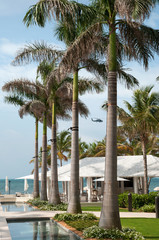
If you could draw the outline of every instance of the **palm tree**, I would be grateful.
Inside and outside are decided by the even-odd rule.
[[[117,122],[116,118],[117,114],[116,110],[117,106],[117,90],[116,92],[117,84],[116,78],[117,68],[117,56],[120,60],[124,57],[127,59],[135,59],[141,62],[142,61],[147,68],[148,64],[148,60],[153,57],[152,50],[158,51],[158,31],[139,24],[139,22],[145,19],[150,14],[153,4],[157,1],[131,0],[123,0],[125,1],[113,0],[104,1],[98,0],[94,1],[93,5],[89,7],[75,2],[71,2],[67,0],[60,1],[50,0],[51,1],[41,0],[39,2],[31,7],[24,18],[25,25],[36,24],[40,26],[44,26],[46,21],[51,16],[56,16],[57,20],[66,18],[69,13],[74,21],[79,20],[79,16],[82,20],[82,23],[86,24],[85,17],[86,16],[89,23],[91,18],[91,25],[77,39],[68,50],[61,64],[64,64],[64,68],[74,72],[73,120],[73,128],[77,133],[72,135],[78,135],[77,129],[78,123],[78,116],[76,113],[78,96],[77,75],[77,68],[78,63],[92,52],[95,47],[96,43],[101,41],[102,24],[106,25],[104,29],[108,30],[104,37],[108,47],[108,103],[107,126],[107,141],[106,160],[105,183],[104,197],[101,215],[99,223],[100,226],[106,228],[111,228],[116,227],[120,229],[121,225],[119,217],[119,212],[117,194],[117,152],[115,151],[117,143],[116,138],[117,140],[116,132]],[[74,146],[77,151],[72,153],[72,158],[77,155],[78,157],[78,144],[74,145]],[[77,188],[73,190],[78,194],[78,185]],[[79,139],[74,137],[73,137],[72,141]],[[78,207],[79,206],[78,199],[76,199]],[[116,36],[120,32],[120,37]],[[135,18],[136,22],[133,22]]]
[[[68,156],[64,153],[70,153],[71,147],[71,136],[70,131],[66,130],[62,131],[57,134],[57,154],[58,158],[60,161],[60,166],[64,165],[62,164],[62,160],[64,161],[68,161]]]
[[[73,93],[75,88],[77,92],[73,94],[72,100],[75,104],[76,107],[74,107],[72,102],[72,114],[77,117],[73,124],[72,131],[73,138],[72,136],[72,141],[73,143],[75,138],[77,141],[78,131],[78,127],[74,125],[78,124],[78,107],[82,114],[83,108],[82,110],[82,105],[79,101],[73,101],[74,99],[78,100],[78,86],[79,88],[79,92],[81,95],[88,91],[92,92],[94,89],[97,93],[103,90],[102,85],[99,81],[95,81],[84,79],[80,79],[78,84],[78,68],[77,71],[73,78],[69,77],[65,77],[64,79],[59,82],[57,81],[56,70],[54,75],[48,83],[48,90],[52,104],[52,114],[53,112],[52,119],[53,122],[52,127],[52,138],[53,140],[52,145],[52,149],[54,146],[52,153],[53,158],[57,165],[56,146],[56,142],[54,141],[56,133],[56,120],[55,111],[56,101],[55,97],[59,95],[59,97],[63,97],[64,93],[68,94],[67,86],[70,86],[69,91],[71,94],[73,88]],[[46,59],[51,62],[54,52],[53,48],[49,54],[50,46],[47,50],[47,46],[45,43],[39,44],[41,43],[35,43],[32,45],[30,44],[20,51],[13,62],[13,64],[20,64],[24,61],[28,62],[32,60],[35,61],[40,61],[44,58],[46,53]],[[78,176],[79,172],[78,163],[73,161],[79,161],[79,157],[77,157],[78,151],[76,152],[78,145],[74,152],[72,160],[76,173],[75,173],[73,169],[74,176],[73,185],[73,189],[75,189],[71,191],[76,193],[71,195],[75,195],[75,198],[73,198],[73,207],[72,211],[76,212],[81,211],[79,195],[79,184],[75,183],[75,178],[78,178],[77,183],[79,180]],[[52,179],[55,178],[57,179],[57,174],[52,174]],[[56,186],[57,186],[57,181],[53,180],[52,185],[54,181]],[[52,70],[47,69],[48,73]],[[52,169],[55,169],[55,167],[52,165]],[[54,192],[55,193],[57,192],[57,187]],[[65,98],[65,106],[67,102]],[[55,198],[58,194],[54,194]],[[77,146],[72,143],[72,146]],[[61,51],[59,55],[61,57]],[[73,87],[72,86],[73,81]],[[57,51],[56,54],[57,56]],[[78,197],[78,202],[77,200]]]
[[[123,125],[124,129],[130,131],[130,134],[136,136],[140,141],[143,155],[144,167],[144,193],[147,194],[148,192],[148,185],[147,181],[148,177],[147,170],[147,150],[146,148],[148,145],[149,138],[150,134],[156,133],[158,131],[159,119],[156,114],[159,112],[159,93],[151,92],[153,86],[149,86],[135,91],[133,97],[133,104],[131,105],[130,103],[126,101],[124,102],[129,112],[129,113],[125,112],[123,109],[119,109],[119,119]]]
[[[41,188],[41,200],[45,200],[47,199],[47,195],[45,187],[46,185],[46,158],[47,146],[46,131],[48,122],[47,121],[47,116],[49,108],[46,97],[47,95],[46,91],[45,86],[40,83],[41,82],[36,81],[36,83],[31,82],[25,79],[19,79],[17,80],[11,81],[7,83],[3,86],[3,90],[10,92],[15,92],[18,94],[22,94],[29,98],[29,97],[33,99],[31,103],[31,110],[34,114],[35,116],[42,117],[43,125],[43,135],[42,154],[42,169]],[[35,156],[38,156],[37,152]],[[37,135],[36,138],[37,140]]]
[[[35,118],[35,148],[34,167],[34,187],[33,194],[34,198],[40,197],[39,196],[39,183],[38,164],[38,117],[33,113],[32,108],[32,103],[34,100],[32,95],[28,95],[28,92],[27,94],[22,90],[20,86],[23,83],[19,81],[18,86],[19,89],[17,94],[14,94],[14,93],[10,95],[5,97],[5,102],[20,106],[19,113],[19,114],[22,119],[24,115],[29,114]],[[12,89],[13,93],[16,88],[17,81],[14,82],[14,80],[11,85],[12,85],[12,88],[10,85],[8,89],[8,83],[3,86],[3,91],[10,91],[11,87]],[[19,96],[19,92],[22,96],[21,97]],[[27,99],[28,98],[29,98],[29,100]],[[22,97],[23,95],[23,99]],[[14,88],[15,86],[15,89]],[[26,97],[27,96],[27,98]]]

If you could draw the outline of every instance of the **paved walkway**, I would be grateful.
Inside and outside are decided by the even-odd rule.
[[[0,203],[0,240],[11,240],[11,238],[8,226],[7,221],[18,220],[26,220],[45,219],[49,219],[55,215],[57,213],[61,213],[61,211],[39,211],[21,212],[4,212]],[[155,213],[150,213],[132,212],[120,212],[120,217],[123,218],[155,218]],[[100,217],[100,212],[89,212],[94,214],[98,217]]]

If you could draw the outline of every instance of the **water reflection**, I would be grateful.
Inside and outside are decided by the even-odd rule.
[[[76,240],[77,238],[72,234],[68,233],[56,224],[50,220],[46,221],[40,221],[24,222],[20,222],[8,223],[12,239],[13,240],[17,240],[21,239],[26,240],[32,240],[30,239],[37,240]]]
[[[3,211],[8,212],[16,211],[16,212],[20,211],[24,212],[32,211],[36,210],[27,204],[21,203],[7,203],[3,204],[2,202],[2,205]]]

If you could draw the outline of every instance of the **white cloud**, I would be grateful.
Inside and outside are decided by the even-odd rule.
[[[0,41],[0,53],[6,55],[11,56],[15,56],[15,55],[17,51],[18,50],[23,47],[24,47],[24,43],[21,43],[19,44],[11,42],[7,39],[3,38],[1,38]]]

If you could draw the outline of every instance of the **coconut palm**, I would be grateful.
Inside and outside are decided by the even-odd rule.
[[[147,151],[146,147],[148,147],[148,141],[151,133],[155,133],[158,131],[159,119],[157,115],[159,111],[159,93],[151,92],[153,86],[149,86],[135,91],[133,97],[133,104],[130,104],[130,103],[126,101],[124,102],[128,110],[128,113],[123,110],[119,111],[119,119],[123,125],[123,127],[129,131],[130,131],[130,134],[135,136],[136,137],[140,140],[142,149],[144,165],[144,193],[147,194],[148,192],[148,185],[147,181],[148,177],[147,172]]]
[[[106,228],[112,228],[114,227],[121,228],[118,205],[117,194],[117,154],[115,150],[117,145],[116,128],[117,123],[116,118],[116,98],[117,96],[116,87],[117,57],[122,60],[124,56],[127,60],[135,59],[141,62],[142,61],[147,68],[148,64],[148,60],[153,57],[152,50],[158,51],[158,31],[139,24],[143,20],[150,14],[153,4],[157,2],[152,0],[147,1],[141,0],[125,0],[121,2],[120,0],[109,0],[107,1],[95,0],[91,7],[66,0],[59,1],[51,0],[40,0],[39,2],[31,7],[25,16],[24,21],[28,27],[31,24],[37,24],[40,26],[44,26],[47,19],[52,16],[56,16],[57,20],[65,18],[70,13],[75,21],[81,18],[83,23],[86,15],[88,20],[91,19],[91,25],[80,36],[68,50],[63,61],[60,64],[64,63],[65,69],[76,71],[75,67],[78,63],[92,52],[97,42],[100,43],[101,37],[102,25],[105,24],[107,32],[105,35],[105,41],[108,47],[108,103],[107,126],[107,137],[106,164],[104,197],[101,215],[99,223],[100,226]],[[74,74],[74,95],[73,99],[74,103],[74,109],[76,109],[78,93],[77,82],[77,74]],[[76,116],[76,121],[73,122],[73,128],[77,131],[77,115],[73,112],[73,120]],[[78,144],[76,144],[77,153],[73,153],[72,156],[78,155]],[[78,190],[74,189],[78,196]],[[120,33],[120,37],[116,34]],[[73,137],[72,141],[76,140]]]

